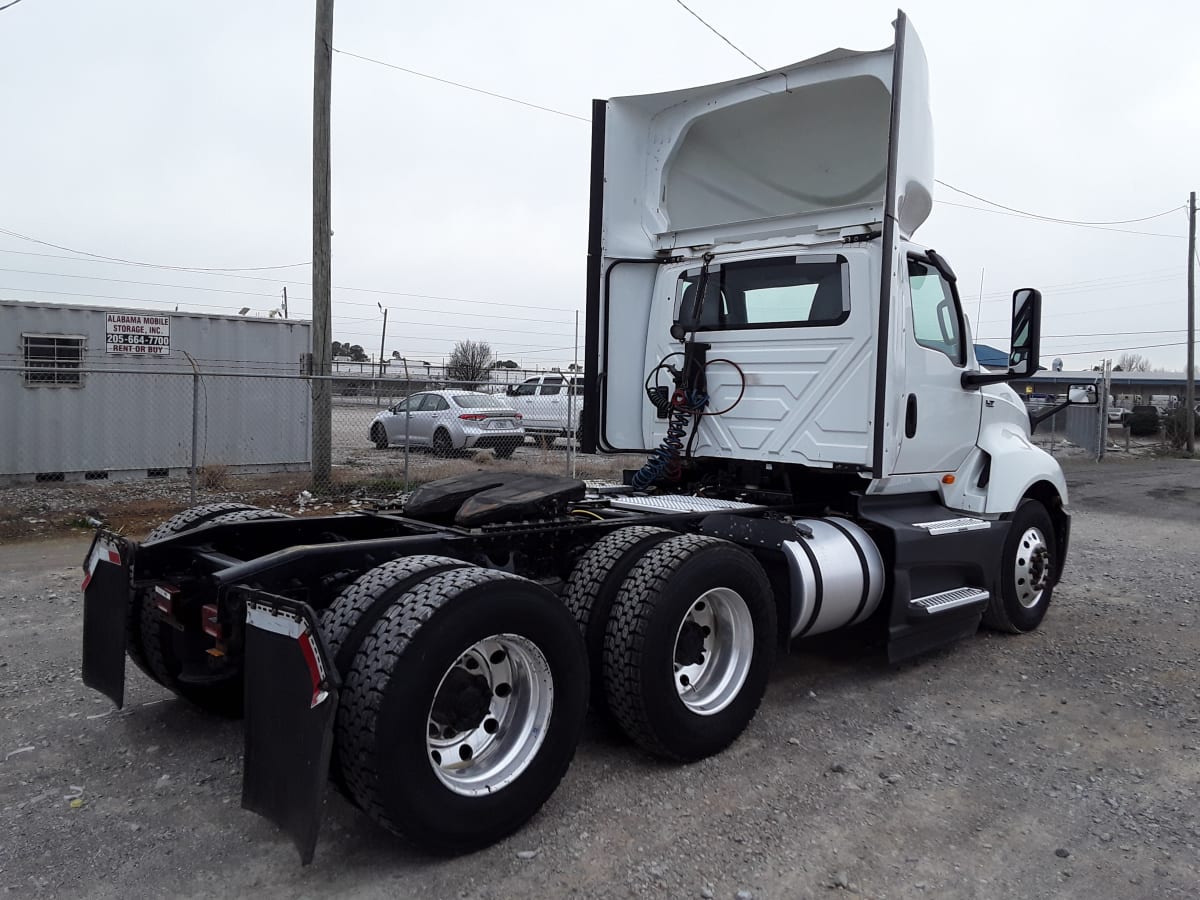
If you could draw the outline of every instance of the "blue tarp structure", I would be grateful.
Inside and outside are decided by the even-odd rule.
[[[988,345],[976,343],[974,349],[977,360],[982,367],[989,368],[1006,369],[1009,364],[1009,357],[1007,351],[1002,351]]]

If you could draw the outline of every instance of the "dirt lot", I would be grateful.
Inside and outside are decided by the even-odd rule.
[[[565,783],[538,817],[513,838],[473,856],[451,860],[422,857],[379,831],[331,791],[315,863],[302,870],[292,848],[268,823],[239,809],[241,735],[237,724],[208,719],[132,671],[125,712],[117,713],[79,682],[80,607],[77,591],[83,536],[5,545],[0,555],[0,892],[37,897],[300,896],[513,898],[526,896],[788,898],[853,895],[874,898],[1195,897],[1200,880],[1200,574],[1200,463],[1116,460],[1101,465],[1068,463],[1075,520],[1069,568],[1042,630],[1024,638],[987,633],[897,668],[866,647],[827,643],[802,645],[778,666],[762,710],[746,735],[720,757],[682,768],[653,762],[593,721]]]

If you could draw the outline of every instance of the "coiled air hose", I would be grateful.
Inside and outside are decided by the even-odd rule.
[[[676,389],[671,399],[666,436],[660,446],[653,451],[645,465],[633,475],[631,484],[636,490],[643,491],[664,477],[671,481],[679,481],[682,469],[682,455],[686,439],[694,418],[699,416],[708,402],[708,396],[704,391]]]

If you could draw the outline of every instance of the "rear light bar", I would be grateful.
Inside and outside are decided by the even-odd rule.
[[[223,638],[223,630],[219,620],[219,613],[217,604],[206,604],[201,607],[201,621],[203,632],[220,642]]]
[[[175,596],[179,593],[179,589],[173,585],[165,584],[159,584],[154,586],[154,598],[157,608],[166,615],[170,616],[174,615],[173,606]]]
[[[463,420],[476,421],[480,421],[490,417],[483,414],[460,414],[459,418]]]

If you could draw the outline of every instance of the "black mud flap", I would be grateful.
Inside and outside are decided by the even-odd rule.
[[[109,697],[120,709],[123,705],[127,627],[133,544],[110,531],[97,530],[83,565],[84,576],[82,586],[84,601],[82,663],[83,683]]]
[[[242,807],[267,818],[289,835],[297,846],[304,866],[312,861],[317,840],[325,786],[328,779],[334,721],[339,698],[339,679],[319,630],[316,615],[308,604],[245,588],[232,589],[246,600],[244,759]]]

